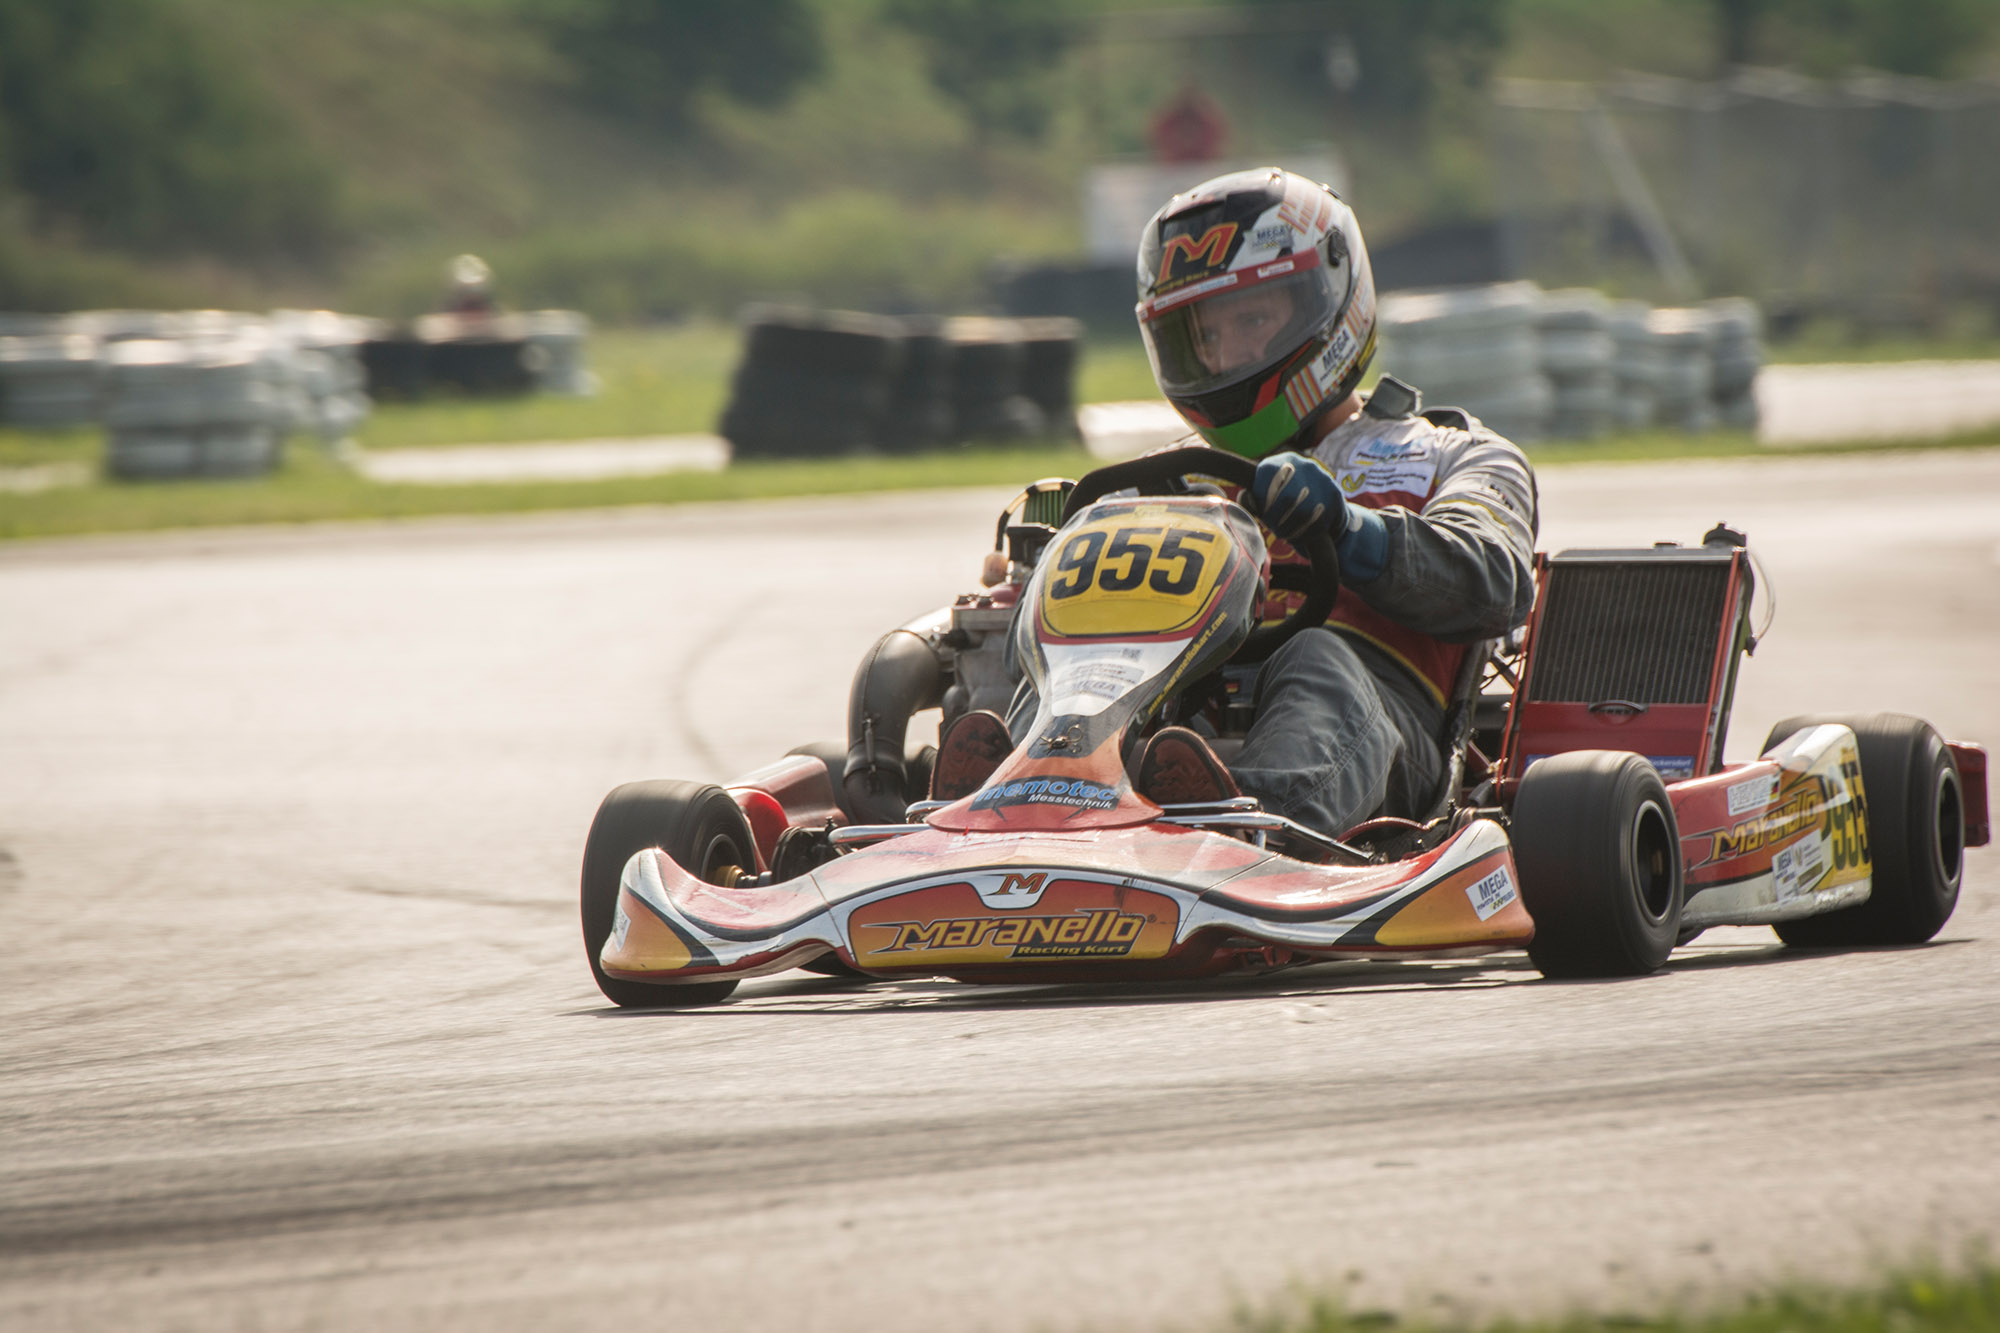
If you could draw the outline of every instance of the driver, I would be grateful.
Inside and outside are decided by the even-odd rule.
[[[1377,814],[1418,818],[1442,795],[1444,716],[1471,643],[1503,636],[1524,622],[1534,599],[1535,480],[1522,451],[1461,410],[1421,411],[1416,391],[1386,376],[1370,396],[1357,390],[1376,348],[1375,291],[1365,247],[1351,209],[1328,188],[1274,168],[1225,174],[1175,196],[1146,224],[1138,257],[1138,320],[1159,389],[1206,443],[1258,461],[1254,485],[1237,497],[1269,530],[1274,568],[1304,564],[1290,544],[1320,529],[1334,536],[1343,586],[1326,628],[1301,632],[1271,656],[1258,673],[1252,722],[1240,751],[1226,769],[1200,734],[1178,726],[1156,732],[1139,761],[1136,786],[1154,801],[1178,804],[1249,793],[1272,810],[1333,837]],[[1278,620],[1304,599],[1301,591],[1274,591],[1263,616]]]

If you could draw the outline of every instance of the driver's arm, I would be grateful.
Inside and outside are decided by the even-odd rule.
[[[1396,505],[1376,510],[1387,530],[1386,554],[1380,573],[1372,578],[1343,580],[1373,608],[1398,623],[1444,641],[1461,642],[1500,636],[1526,621],[1534,599],[1533,550],[1537,528],[1537,490],[1532,469],[1518,446],[1483,428],[1469,431],[1442,426],[1438,488],[1418,513]]]

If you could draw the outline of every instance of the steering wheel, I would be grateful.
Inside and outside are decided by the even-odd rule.
[[[1257,464],[1238,455],[1206,447],[1176,447],[1091,471],[1079,480],[1067,499],[1058,528],[1107,494],[1131,488],[1143,494],[1172,494],[1174,483],[1191,476],[1214,477],[1247,490],[1253,485]],[[1339,560],[1332,535],[1323,526],[1292,545],[1309,560],[1311,577],[1303,604],[1279,624],[1254,628],[1232,660],[1246,663],[1261,662],[1298,633],[1325,624],[1339,595]]]

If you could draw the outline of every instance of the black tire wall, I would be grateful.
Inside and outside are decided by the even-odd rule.
[[[910,453],[956,443],[1073,436],[1079,325],[1067,320],[1031,320],[904,318],[760,307],[747,312],[745,348],[719,428],[740,459],[832,457],[867,451]]]

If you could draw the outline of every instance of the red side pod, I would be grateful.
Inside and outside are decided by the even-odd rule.
[[[754,837],[754,853],[758,863],[755,868],[760,873],[769,870],[775,851],[777,840],[789,826],[784,808],[778,800],[766,792],[752,788],[731,788],[729,792],[745,816]]]
[[[787,756],[728,782],[727,788],[749,821],[761,860],[767,867],[778,837],[789,827],[820,827],[830,820],[838,826],[847,822],[839,808],[826,763],[809,755]]]
[[[1987,755],[1983,746],[1971,742],[1947,741],[1960,780],[1963,808],[1965,846],[1984,846],[1990,842],[1990,818],[1987,782]]]

